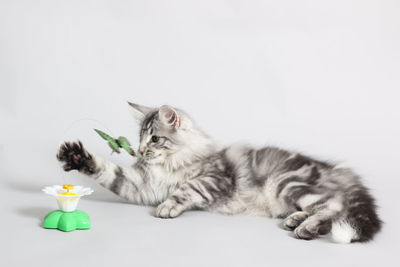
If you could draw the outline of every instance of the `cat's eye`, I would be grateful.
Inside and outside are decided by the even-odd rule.
[[[158,142],[160,138],[158,137],[160,136],[156,136],[154,134],[151,138],[151,141],[154,143]]]

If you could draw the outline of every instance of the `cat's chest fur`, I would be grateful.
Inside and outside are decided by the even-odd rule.
[[[160,164],[147,165],[147,170],[148,180],[146,184],[151,190],[155,198],[157,203],[161,202],[165,200],[184,183],[192,179],[196,179],[203,170],[203,166],[202,162],[196,162],[192,164],[187,165],[178,169],[172,169],[167,166]]]
[[[148,169],[150,176],[150,181],[151,185],[154,189],[154,192],[160,194],[164,198],[165,198],[174,191],[179,188],[182,184],[195,176],[197,172],[196,169],[200,170],[200,166],[190,166],[176,170],[171,170],[162,165],[151,165]]]

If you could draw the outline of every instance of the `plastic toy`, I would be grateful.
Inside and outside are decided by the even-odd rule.
[[[90,195],[93,191],[92,189],[73,185],[66,184],[61,186],[60,185],[48,186],[43,189],[44,192],[55,197],[59,206],[59,210],[55,210],[47,214],[44,219],[43,224],[44,228],[52,229],[56,229],[67,232],[72,231],[78,229],[82,230],[91,228],[90,218],[88,214],[80,210],[76,210],[77,205],[81,197],[86,195]]]
[[[131,156],[136,156],[136,154],[132,148],[127,138],[122,136],[121,136],[116,139],[101,131],[97,129],[93,129],[105,140],[106,140],[113,151],[113,152],[120,153],[120,148],[122,148],[126,150]]]

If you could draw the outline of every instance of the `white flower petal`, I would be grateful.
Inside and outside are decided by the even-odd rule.
[[[62,198],[74,198],[86,195],[89,195],[94,192],[93,191],[91,188],[79,186],[75,186],[74,189],[70,190],[68,190],[72,193],[74,193],[77,195],[60,195],[60,193],[64,193],[68,191],[62,188],[62,186],[58,185],[57,185],[53,185],[55,186],[48,186],[41,190],[47,194]]]

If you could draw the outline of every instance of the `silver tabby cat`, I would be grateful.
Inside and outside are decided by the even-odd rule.
[[[295,237],[307,240],[314,239],[321,235],[332,233],[333,241],[342,243],[370,241],[381,228],[381,222],[377,215],[374,200],[360,181],[360,177],[349,169],[343,168],[299,154],[272,147],[265,147],[257,149],[244,145],[234,145],[220,149],[210,137],[202,131],[184,111],[168,106],[157,108],[151,108],[129,103],[141,125],[140,135],[139,158],[132,167],[127,168],[118,166],[87,151],[81,142],[67,142],[61,145],[57,157],[62,163],[65,171],[76,170],[91,177],[109,190],[133,203],[156,206],[155,215],[161,218],[174,218],[191,209],[201,209],[227,214],[242,214],[263,215],[275,218],[283,218],[282,227],[293,232]]]

